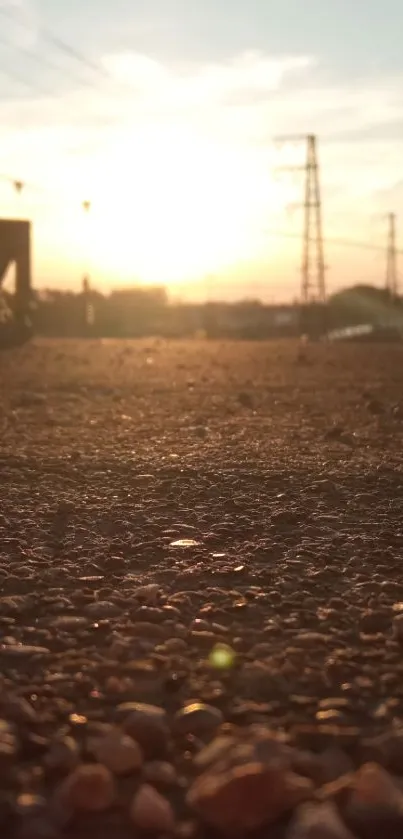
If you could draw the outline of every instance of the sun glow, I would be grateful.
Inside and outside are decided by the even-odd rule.
[[[89,190],[93,197],[90,211],[80,225],[82,247],[94,269],[115,278],[115,283],[140,281],[146,283],[182,284],[237,263],[255,252],[257,241],[261,238],[263,226],[285,207],[287,196],[282,185],[271,176],[268,162],[262,160],[262,154],[234,143],[215,141],[194,131],[159,126],[119,139],[102,158],[94,161]]]

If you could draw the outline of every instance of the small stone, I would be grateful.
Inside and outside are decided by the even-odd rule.
[[[150,583],[150,584],[142,586],[138,588],[133,592],[133,596],[140,599],[145,602],[153,605],[157,604],[160,598],[161,591],[161,587],[157,584]]]
[[[287,830],[285,839],[354,839],[354,837],[342,820],[335,806],[329,802],[317,804],[306,804],[302,805],[297,809],[296,813]]]
[[[131,634],[135,637],[139,637],[154,641],[157,640],[164,640],[168,632],[166,626],[148,621],[135,621],[131,627]]]
[[[157,706],[140,703],[127,702],[118,706],[116,713],[118,721],[121,721],[122,727],[126,733],[130,735],[140,746],[145,757],[151,759],[164,756],[167,750],[169,735],[169,731],[167,717],[165,710]]]
[[[3,775],[4,771],[8,771],[10,767],[17,757],[18,749],[17,739],[10,725],[5,720],[0,720],[0,771]]]
[[[23,697],[15,696],[11,696],[1,700],[2,711],[7,718],[7,719],[19,724],[24,723],[29,725],[37,721],[37,713],[30,703]]]
[[[344,819],[355,836],[376,836],[399,837],[403,835],[403,794],[402,790],[390,775],[380,766],[374,763],[362,765],[352,780],[350,793],[343,810]]]
[[[403,613],[399,613],[394,617],[393,622],[393,629],[395,637],[399,641],[403,641]]]
[[[395,783],[389,773],[379,765],[375,763],[367,763],[360,767],[354,777],[352,794],[349,802],[351,806],[355,806],[362,805],[367,806],[398,807],[402,815],[402,827],[403,825],[403,793]]]
[[[266,824],[272,823],[299,804],[312,796],[314,788],[309,780],[284,770],[275,764],[270,767],[259,763],[248,763],[221,773],[206,773],[195,780],[187,795],[187,803],[206,824],[226,833],[241,833],[254,830]]]
[[[369,610],[361,615],[360,628],[361,632],[368,634],[375,634],[384,632],[390,627],[391,621],[391,616],[389,611]]]
[[[106,810],[113,804],[115,797],[115,786],[113,777],[109,769],[99,764],[80,765],[64,780],[58,790],[58,798],[68,812],[85,811],[93,812]]]
[[[194,758],[194,764],[199,771],[203,771],[225,760],[229,761],[231,753],[237,745],[237,740],[232,736],[217,736],[215,739],[202,749]]]
[[[11,658],[19,659],[30,658],[34,656],[46,656],[50,654],[50,650],[46,647],[26,645],[21,644],[15,645],[0,644],[0,657],[8,659],[13,659]]]
[[[28,793],[23,793],[18,796],[16,804],[16,809],[18,816],[18,827],[16,835],[17,839],[57,839],[58,833],[55,826],[50,819],[50,813],[46,799],[34,794]]]
[[[85,617],[81,616],[65,615],[60,615],[52,620],[52,627],[61,630],[73,630],[81,628],[88,625],[89,619]]]
[[[90,743],[89,749],[99,762],[105,766],[116,775],[125,775],[137,771],[141,768],[143,761],[143,756],[138,743],[127,734],[115,728],[105,736]]]
[[[175,732],[183,736],[192,735],[202,739],[207,736],[212,736],[224,720],[222,712],[218,709],[212,706],[202,703],[193,703],[183,708],[176,713],[174,721],[174,728]]]
[[[147,784],[143,784],[136,793],[131,804],[130,813],[131,819],[134,825],[140,830],[152,833],[172,833],[175,828],[175,816],[170,802],[159,793],[154,787]]]
[[[45,767],[52,772],[68,773],[77,767],[80,759],[80,753],[78,744],[71,735],[52,741],[49,750],[45,756],[44,761]]]
[[[47,803],[45,798],[31,793],[21,793],[18,797],[16,803],[16,810],[19,815],[24,818],[30,818],[39,816],[46,812],[47,808]]]
[[[90,617],[102,618],[115,617],[121,614],[121,608],[115,604],[109,601],[95,601],[86,605],[84,609],[85,613]]]
[[[380,763],[391,772],[399,775],[403,775],[403,728],[396,728],[367,741],[367,746],[372,754],[370,759]]]
[[[170,763],[166,761],[159,761],[155,760],[145,764],[143,770],[143,777],[146,782],[158,788],[168,788],[176,785],[178,779],[175,767]]]

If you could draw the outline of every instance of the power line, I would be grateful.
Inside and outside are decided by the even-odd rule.
[[[343,237],[330,237],[326,236],[326,243],[332,244],[338,246],[384,253],[386,248],[382,245],[378,245]],[[275,228],[265,227],[264,231],[280,238],[300,239],[301,235],[298,233],[289,231],[281,230]],[[403,250],[396,249],[396,253],[402,254]]]
[[[95,63],[82,52],[57,35],[47,28],[37,26],[36,30],[44,40],[78,62],[88,70],[88,69],[100,76],[105,80],[111,81],[116,85],[116,79],[103,67]],[[20,26],[30,32],[34,31],[33,27],[28,24],[24,21],[17,18],[7,9],[0,6],[0,14],[12,22]],[[19,48],[20,51],[24,52],[40,61],[44,59],[47,64],[50,61],[43,56],[39,57],[29,51]],[[95,87],[90,82],[81,80],[80,83],[90,87]],[[63,69],[57,65],[53,66],[63,73]]]
[[[94,84],[84,80],[65,68],[61,67],[44,54],[37,55],[37,54],[25,48],[7,41],[6,39],[0,37],[0,43],[4,46],[17,52],[25,56],[29,59],[41,65],[45,65],[54,71],[71,76],[72,80],[81,87],[84,87],[94,89]],[[0,12],[2,11],[0,6]]]

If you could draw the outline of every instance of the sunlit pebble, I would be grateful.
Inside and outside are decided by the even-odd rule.
[[[149,784],[143,784],[136,793],[133,799],[130,810],[130,816],[133,823],[138,829],[148,832],[155,833],[172,833],[175,828],[175,816],[170,802]]]
[[[181,540],[176,540],[170,543],[171,548],[172,547],[191,547],[198,546],[200,543],[195,540],[191,539],[179,539]]]
[[[223,714],[219,709],[213,706],[203,703],[196,702],[188,705],[178,711],[175,716],[174,725],[176,732],[185,736],[192,735],[198,737],[202,737],[208,734],[212,734],[223,722]]]
[[[18,813],[23,817],[30,816],[36,816],[43,813],[46,809],[47,803],[45,799],[40,796],[33,794],[34,793],[22,792],[17,798],[16,804]]]
[[[86,717],[85,716],[73,713],[69,716],[69,720],[72,725],[79,726],[86,725],[88,721]]]

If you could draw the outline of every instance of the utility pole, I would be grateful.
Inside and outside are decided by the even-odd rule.
[[[304,234],[301,285],[301,296],[303,303],[317,302],[326,303],[324,250],[322,223],[322,211],[316,137],[310,134],[307,138],[307,156],[305,170]]]
[[[396,217],[395,213],[388,213],[388,231],[387,250],[386,273],[386,288],[389,293],[392,300],[396,300],[398,291],[397,262],[396,237]]]
[[[301,304],[326,303],[325,263],[322,218],[322,207],[316,135],[311,135],[280,137],[275,141],[281,143],[300,141],[306,142],[306,163],[301,166],[291,166],[279,167],[284,171],[303,171],[305,175],[305,185],[304,200],[302,204],[304,211],[303,244],[301,267]]]

